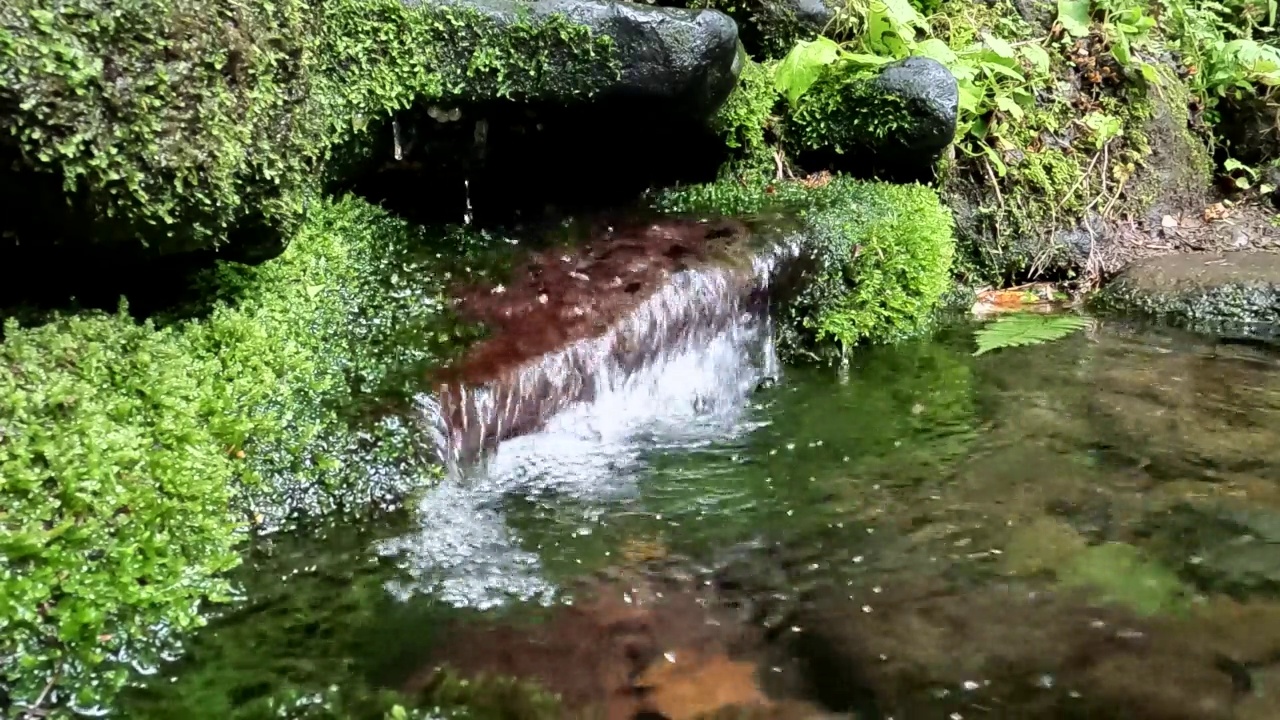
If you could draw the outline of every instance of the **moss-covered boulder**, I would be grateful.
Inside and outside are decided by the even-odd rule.
[[[951,216],[933,190],[917,184],[899,185],[823,175],[815,181],[744,184],[735,179],[665,193],[655,200],[658,208],[672,212],[727,215],[773,212],[795,213],[804,221],[804,252],[812,264],[798,284],[799,292],[784,309],[784,346],[793,357],[828,358],[840,356],[855,344],[887,342],[907,337],[925,327],[950,281],[950,269],[954,251]]]
[[[788,149],[802,164],[812,167],[828,166],[897,179],[921,179],[931,175],[933,165],[955,137],[959,104],[958,84],[952,72],[935,60],[923,57],[911,57],[889,64],[874,74],[852,72],[839,62],[825,69],[812,87],[798,99],[785,124]]]
[[[1147,317],[1194,330],[1213,332],[1239,332],[1276,336],[1275,328],[1280,326],[1280,254],[1264,252],[1174,254],[1144,259],[1131,264],[1094,299],[1095,305],[1102,309]]]
[[[394,390],[447,352],[440,339],[457,334],[444,320],[443,269],[404,252],[434,239],[355,198],[320,202],[286,254],[253,268],[224,264],[207,278],[213,306],[196,318],[141,324],[126,313],[81,313],[34,326],[5,325],[0,360],[0,697],[21,707],[28,705],[93,707],[107,701],[124,680],[128,663],[154,664],[184,631],[203,622],[203,602],[224,600],[231,589],[219,574],[239,561],[235,550],[247,529],[275,530],[297,514],[365,511],[433,477],[434,468],[416,459],[412,424],[389,412],[363,412],[354,393],[368,389],[395,399]],[[448,237],[448,246],[457,253],[463,239]]]
[[[663,4],[679,4],[697,8],[712,7],[727,13],[738,24],[743,45],[752,56],[761,59],[780,59],[798,42],[809,39],[821,33],[836,17],[841,5],[833,0],[683,0],[674,0]]]
[[[437,107],[446,117],[457,105],[515,101],[566,105],[602,94],[668,101],[705,121],[731,92],[740,70],[735,24],[720,12],[654,8],[593,0],[400,2],[396,0],[270,0],[194,2],[190,0],[84,0],[54,12],[37,0],[19,0],[0,7],[0,190],[23,213],[7,213],[0,228],[4,251],[25,253],[62,245],[112,254],[166,255],[216,247],[230,256],[258,260],[278,254],[315,199],[327,169],[341,172],[369,149],[370,132],[388,127],[391,114],[414,106]],[[343,163],[330,162],[336,147]]]

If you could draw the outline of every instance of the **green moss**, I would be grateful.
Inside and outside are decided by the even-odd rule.
[[[805,221],[806,253],[816,261],[813,273],[785,313],[793,350],[820,356],[843,351],[861,342],[879,343],[902,339],[922,329],[950,284],[949,270],[954,252],[951,217],[932,190],[919,185],[898,185],[839,178],[812,190],[797,182],[772,185],[726,182],[675,191],[658,198],[657,207],[670,211],[743,215],[771,209],[797,212]]]
[[[712,128],[723,137],[727,147],[735,151],[734,166],[748,168],[768,167],[772,165],[772,158],[766,136],[773,119],[773,112],[778,102],[778,95],[773,83],[773,71],[776,64],[761,64],[744,56],[744,65],[738,83],[726,102],[712,119]]]
[[[195,604],[204,597],[216,601],[228,590],[217,574],[236,563],[232,548],[242,527],[254,522],[278,523],[290,511],[323,511],[365,504],[392,491],[379,482],[422,482],[431,470],[412,463],[410,428],[370,426],[371,439],[361,440],[348,412],[358,388],[383,388],[398,381],[397,369],[415,369],[443,354],[454,331],[442,324],[444,276],[403,252],[431,239],[360,200],[321,202],[284,256],[254,268],[226,265],[211,280],[226,295],[206,318],[156,327],[120,314],[88,313],[25,329],[10,321],[0,351],[0,639],[1,688],[17,701],[32,700],[50,680],[55,690],[79,693],[82,705],[106,700],[122,680],[117,652],[147,662],[172,634],[199,623]]]
[[[712,8],[722,11],[734,19],[738,24],[744,45],[754,54],[766,59],[780,59],[799,41],[810,39],[822,31],[823,25],[818,19],[797,17],[795,5],[787,0],[688,0],[682,4],[695,9]]]
[[[482,98],[586,95],[617,75],[609,42],[562,18],[517,20],[503,28],[472,10],[432,5],[408,6],[396,0],[329,0],[316,4],[295,0],[74,0],[51,11],[43,0],[19,0],[0,6],[0,156],[29,172],[60,179],[76,217],[89,227],[96,242],[143,242],[168,253],[218,245],[237,229],[256,228],[286,239],[302,219],[305,198],[315,190],[317,175],[331,146],[364,128],[370,120],[422,100],[452,101]]]
[[[861,149],[876,150],[893,141],[901,129],[912,127],[914,123],[903,100],[878,88],[874,74],[853,71],[838,65],[827,67],[809,91],[804,94],[788,117],[786,136],[789,148],[796,153],[809,151],[828,150],[839,153]]]

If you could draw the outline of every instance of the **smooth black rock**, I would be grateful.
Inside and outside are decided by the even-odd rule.
[[[595,33],[612,39],[621,71],[612,84],[607,84],[599,95],[603,97],[640,98],[669,104],[673,111],[708,119],[725,101],[736,84],[743,65],[738,52],[738,28],[733,20],[719,11],[656,7],[631,3],[587,0],[428,0],[436,4],[471,8],[491,18],[501,26],[523,19],[562,15],[589,28]],[[550,102],[572,98],[538,98]],[[420,4],[419,0],[405,0],[408,5]]]
[[[922,57],[909,57],[885,67],[874,83],[883,93],[901,98],[914,122],[910,127],[897,133],[894,139],[909,155],[934,159],[954,140],[957,126],[959,97],[958,84],[952,72],[937,61]]]

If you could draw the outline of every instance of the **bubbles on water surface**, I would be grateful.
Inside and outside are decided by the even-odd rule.
[[[763,424],[748,401],[761,380],[779,375],[771,321],[763,307],[748,307],[746,286],[727,282],[727,271],[711,269],[678,273],[671,285],[638,307],[631,317],[604,337],[584,340],[519,370],[521,379],[539,375],[583,383],[582,400],[566,404],[536,431],[507,439],[474,463],[459,462],[459,433],[446,425],[433,398],[419,398],[419,406],[432,422],[435,439],[454,466],[446,479],[417,498],[415,532],[381,543],[378,552],[399,558],[407,576],[388,589],[400,599],[424,592],[457,607],[491,608],[511,600],[548,602],[555,593],[537,554],[522,546],[519,534],[510,526],[505,508],[512,498],[543,504],[571,500],[596,516],[601,505],[634,499],[650,453],[698,448],[740,437]],[[468,389],[472,408],[489,416],[464,418],[464,422],[484,422],[515,414],[486,388]],[[635,367],[612,355],[620,347],[649,347],[647,361]],[[754,286],[763,285],[774,268],[768,263],[756,263]],[[548,382],[526,382],[546,393]],[[509,393],[502,402],[519,402]]]

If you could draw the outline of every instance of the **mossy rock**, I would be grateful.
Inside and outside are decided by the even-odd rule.
[[[0,6],[0,185],[13,205],[31,212],[5,218],[6,244],[95,246],[121,253],[169,254],[230,245],[257,259],[280,250],[302,221],[331,147],[361,134],[371,121],[416,102],[534,97],[585,98],[618,78],[611,40],[561,15],[514,16],[501,23],[475,9],[431,4],[412,6],[393,0],[326,0],[316,5],[300,1],[82,0],[53,12],[38,0],[20,0]]]
[[[1081,93],[1074,80],[1058,79],[1061,96],[1043,101],[1002,145],[1003,176],[989,161],[956,159],[943,174],[942,194],[956,214],[958,240],[973,264],[974,281],[999,283],[1037,277],[1097,279],[1148,253],[1144,236],[1167,215],[1199,214],[1211,199],[1212,163],[1206,142],[1190,129],[1187,91],[1170,69],[1159,69],[1157,81],[1144,88],[1139,82],[1107,90],[1085,114],[1067,99]]]
[[[248,528],[277,529],[297,515],[366,508],[434,478],[433,467],[419,462],[411,423],[377,423],[379,413],[360,413],[356,392],[390,393],[449,351],[440,339],[458,336],[443,302],[445,270],[414,261],[402,251],[438,240],[355,198],[317,203],[307,225],[283,256],[253,268],[225,263],[205,279],[212,309],[197,317],[140,323],[126,313],[83,312],[25,328],[10,320],[0,347],[0,673],[0,694],[20,705],[43,695],[50,705],[91,707],[108,701],[126,677],[124,659],[153,664],[181,633],[203,623],[203,603],[226,600],[231,588],[220,575],[239,561],[235,551]],[[443,239],[456,253],[462,238]]]
[[[1257,336],[1274,337],[1280,322],[1280,253],[1229,252],[1177,254],[1148,258],[1133,263],[1098,294],[1093,300],[1094,305],[1103,310],[1146,317],[1192,330],[1211,332],[1240,333]]]
[[[959,95],[956,79],[946,67],[929,58],[913,57],[889,64],[874,74],[852,72],[838,64],[827,68],[786,117],[785,138],[790,153],[805,167],[833,167],[875,176],[911,180],[931,178],[935,162],[956,136]]]
[[[680,4],[695,8],[712,7],[727,13],[738,24],[743,44],[752,56],[765,59],[780,59],[799,41],[810,39],[820,34],[834,19],[840,6],[831,0],[683,0],[675,0]]]
[[[896,184],[827,177],[815,183],[751,181],[730,178],[717,183],[666,192],[655,199],[656,208],[671,212],[728,215],[780,212],[798,214],[806,227],[801,234],[811,268],[799,283],[800,290],[783,311],[783,341],[792,357],[837,358],[858,343],[886,343],[913,335],[928,325],[943,293],[950,287],[950,269],[954,251],[951,216],[933,190],[917,184]]]

